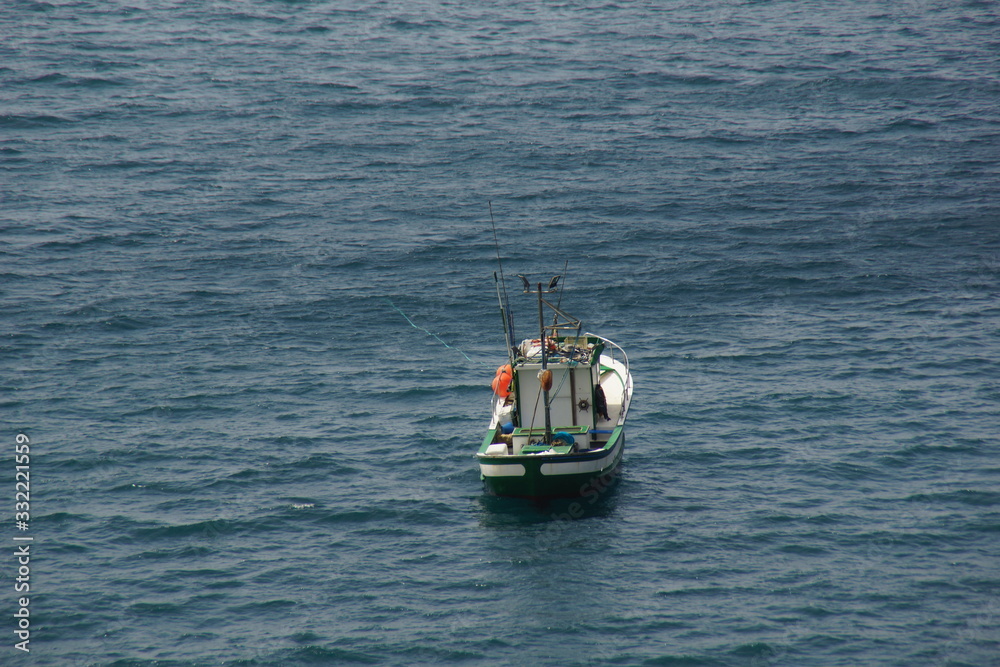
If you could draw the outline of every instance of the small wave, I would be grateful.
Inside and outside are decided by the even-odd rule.
[[[37,1],[22,2],[21,5],[30,11],[41,12],[47,12],[56,9],[58,5],[49,2]]]
[[[958,491],[930,494],[915,494],[905,499],[909,502],[926,502],[938,504],[958,504],[979,507],[992,507],[1000,504],[1000,492],[967,489]]]
[[[196,560],[217,554],[217,549],[208,546],[194,545],[187,545],[180,547],[173,547],[162,549],[151,549],[139,552],[124,559],[130,562],[163,561],[170,563]]]
[[[732,650],[732,654],[738,657],[746,659],[747,658],[754,660],[764,660],[778,655],[779,650],[764,642],[754,642],[741,645]]]
[[[250,603],[232,608],[232,610],[238,613],[243,612],[266,612],[291,608],[296,606],[298,603],[292,600],[280,599],[270,600]]]
[[[386,661],[383,658],[356,650],[314,646],[309,646],[301,648],[278,650],[263,656],[266,660],[265,664],[288,665],[330,665],[353,664],[382,664]]]
[[[59,83],[68,80],[66,76],[57,72],[53,72],[47,74],[18,81],[14,81],[13,83],[29,84],[31,85],[40,84]]]
[[[46,540],[46,552],[50,554],[67,554],[74,558],[79,558],[81,554],[87,554],[93,552],[92,548],[81,544],[77,544],[61,541]]]
[[[826,549],[815,545],[799,544],[787,544],[777,548],[777,552],[782,553],[805,556],[810,556],[825,555],[830,552]]]
[[[720,598],[727,599],[741,590],[723,586],[706,586],[701,587],[680,588],[671,590],[665,590],[657,591],[655,595],[662,598],[678,598],[697,597]]]
[[[356,91],[361,89],[358,86],[335,82],[318,82],[315,84],[318,88],[333,90],[343,90]]]
[[[872,480],[885,479],[888,473],[876,467],[840,462],[817,466],[810,462],[805,468],[809,470],[811,475],[822,478],[834,480],[844,480],[854,482],[866,480]]]
[[[19,129],[39,129],[48,128],[71,124],[76,122],[68,118],[59,116],[42,114],[23,115],[5,114],[0,114],[0,128]]]
[[[130,85],[132,82],[128,80],[115,78],[89,77],[81,78],[66,78],[58,82],[58,86],[69,87],[90,88],[97,89],[109,87],[118,87]]]
[[[716,666],[720,664],[718,660],[710,659],[704,659],[688,655],[660,655],[656,657],[630,660],[625,664],[639,664],[648,665],[652,667],[705,667]],[[611,663],[615,663],[619,660],[612,660]]]
[[[938,124],[933,122],[914,118],[903,118],[892,121],[883,127],[883,131],[890,132],[909,132],[913,130],[929,130],[935,128]]]
[[[36,247],[43,250],[76,252],[93,247],[133,247],[142,245],[150,239],[159,239],[155,232],[131,231],[123,233],[94,234],[77,238],[63,238],[41,242]]]
[[[68,524],[90,521],[93,518],[84,514],[77,514],[66,512],[56,512],[51,514],[35,515],[34,520],[38,522],[44,522],[47,524],[54,524],[57,526],[62,526]]]
[[[984,440],[971,440],[967,439],[963,442],[959,438],[955,444],[917,444],[908,446],[891,453],[885,454],[882,461],[896,465],[911,464],[915,461],[927,458],[939,458],[943,456],[987,456],[990,449],[983,446],[989,444]],[[922,428],[922,422],[913,422],[913,428]]]
[[[398,30],[404,31],[417,30],[422,30],[438,28],[444,25],[441,21],[434,20],[420,21],[410,21],[396,18],[388,22],[388,27]]]
[[[172,616],[187,615],[190,611],[184,603],[153,603],[141,602],[130,605],[126,610],[127,614],[135,616]]]
[[[317,518],[317,523],[330,524],[377,524],[384,523],[394,528],[401,526],[419,525],[443,526],[452,524],[456,518],[453,508],[444,503],[428,501],[399,501],[372,508],[349,510],[324,514]]]
[[[225,532],[229,533],[233,532],[236,526],[236,522],[224,520],[207,520],[189,524],[169,525],[152,528],[142,528],[134,531],[135,536],[144,540],[167,539],[192,536],[208,536],[215,535]]]

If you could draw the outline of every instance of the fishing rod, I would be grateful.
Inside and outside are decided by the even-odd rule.
[[[493,272],[501,314],[508,355],[512,365],[514,361],[514,343],[515,339],[512,314],[511,314],[503,271],[499,245],[492,208],[491,201],[488,201],[491,222],[494,238],[499,271],[499,282],[497,276],[497,272]]]

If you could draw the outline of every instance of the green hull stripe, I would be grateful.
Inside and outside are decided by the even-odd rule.
[[[530,498],[565,497],[574,497],[586,494],[599,486],[604,489],[610,482],[609,477],[613,477],[621,460],[624,449],[624,433],[618,432],[618,450],[609,465],[601,470],[576,474],[558,475],[542,475],[540,466],[560,457],[504,457],[506,462],[524,464],[526,472],[523,476],[497,477],[483,476],[484,484],[488,492],[494,495]],[[491,463],[498,459],[489,459]]]

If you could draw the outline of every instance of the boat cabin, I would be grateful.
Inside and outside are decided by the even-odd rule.
[[[551,451],[563,453],[601,448],[614,425],[602,383],[602,374],[612,374],[612,369],[603,367],[600,362],[605,342],[596,336],[546,337],[545,368],[543,373],[541,342],[537,339],[524,341],[517,349],[508,395],[499,400],[497,425],[488,453],[517,455]],[[550,442],[546,444],[545,384],[548,384]]]

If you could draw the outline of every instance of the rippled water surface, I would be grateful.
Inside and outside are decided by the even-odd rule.
[[[236,665],[1000,665],[1000,19],[998,2],[478,2],[10,2],[0,14],[0,405],[8,464],[7,553],[30,535],[30,654],[16,649],[15,557],[4,562],[5,665]],[[486,424],[491,380],[504,348],[493,283],[497,252],[488,201],[506,276],[566,274],[562,306],[628,350],[636,383],[624,465],[617,484],[581,500],[540,506],[484,496],[473,457]],[[13,447],[18,433],[30,438],[30,527],[16,530]],[[515,293],[519,334],[531,335],[532,301]]]

